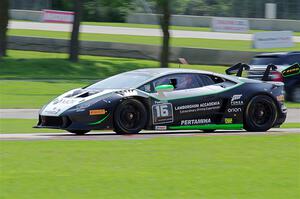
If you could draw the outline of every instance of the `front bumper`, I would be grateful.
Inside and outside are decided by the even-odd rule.
[[[45,116],[39,115],[39,119],[38,124],[33,128],[45,128],[62,129],[68,129],[68,128],[72,123],[71,119],[67,116]]]
[[[287,108],[283,105],[279,111],[278,112],[278,116],[276,121],[274,125],[274,127],[280,127],[280,125],[281,125],[285,122],[287,115]]]

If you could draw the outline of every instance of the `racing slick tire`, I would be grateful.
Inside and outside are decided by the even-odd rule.
[[[266,131],[273,127],[274,124],[277,118],[277,108],[275,104],[273,99],[271,97],[264,95],[259,95],[252,98],[247,105],[246,110],[244,114],[244,129],[251,132],[255,131],[262,132]]]
[[[143,103],[138,100],[134,99],[127,99],[119,104],[116,109],[114,115],[114,131],[118,134],[134,134],[138,133],[146,126],[147,120],[147,111]]]
[[[83,135],[89,132],[89,130],[72,130],[68,131],[68,132],[78,135]]]

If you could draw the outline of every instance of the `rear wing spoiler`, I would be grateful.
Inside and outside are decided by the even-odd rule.
[[[232,66],[225,71],[227,75],[234,75],[234,74],[239,77],[243,76],[242,75],[242,73],[245,69],[246,71],[250,70],[250,66],[244,63],[239,63]],[[288,67],[284,70],[281,72],[284,78],[285,77],[291,76],[293,75],[300,74],[300,65],[297,63]],[[273,64],[269,64],[266,69],[263,75],[262,80],[263,81],[269,81],[270,77],[269,76],[272,70],[273,71],[277,71],[277,66],[276,66]]]

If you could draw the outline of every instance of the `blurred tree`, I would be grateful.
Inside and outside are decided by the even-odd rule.
[[[137,0],[85,0],[83,4],[82,17],[83,20],[88,21],[97,21],[118,22],[124,22],[127,15],[130,11],[134,9],[134,4],[132,3],[136,1]],[[68,0],[53,0],[52,7],[53,9],[64,10],[72,10],[72,1]]]
[[[75,13],[74,18],[72,31],[71,36],[69,54],[69,60],[73,62],[77,62],[78,60],[80,47],[79,38],[79,31],[81,18],[82,12],[83,0],[74,0],[74,11]]]
[[[160,15],[159,17],[160,23],[161,28],[163,33],[163,43],[161,48],[160,63],[161,65],[159,66],[167,68],[169,63],[169,56],[170,34],[169,30],[171,13],[170,2],[171,0],[157,0],[157,10]]]
[[[7,34],[6,36],[7,30],[9,15],[8,11],[9,7],[9,0],[0,0],[0,57],[6,56],[7,42]]]

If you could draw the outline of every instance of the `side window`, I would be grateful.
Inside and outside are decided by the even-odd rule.
[[[215,84],[215,83],[211,78],[210,76],[202,74],[199,74],[198,77],[198,81],[200,82],[201,86],[206,86]]]
[[[215,76],[211,75],[199,74],[198,77],[198,81],[199,81],[201,86],[207,86],[220,83],[225,82],[223,81],[225,80],[220,77]]]
[[[160,78],[153,81],[153,88],[158,87],[156,86],[167,84],[171,84],[174,86],[175,90],[180,90],[187,89],[196,88],[201,86],[197,78],[197,74],[173,74],[175,75],[170,75],[163,77]]]
[[[145,92],[150,93],[154,90],[151,85],[151,83],[148,83],[140,87],[139,88],[139,89]]]
[[[206,86],[212,85],[220,83],[223,83],[225,80],[220,77],[215,76],[211,75],[199,74],[172,74],[174,75],[169,75],[162,77],[159,78],[140,87],[138,88],[141,90],[150,93],[154,93],[155,91],[155,87],[162,85],[170,84],[174,86],[175,90],[179,90],[196,88]]]
[[[287,60],[287,64],[291,65],[297,63],[299,63],[300,65],[300,54],[298,55],[292,55],[288,56]]]

